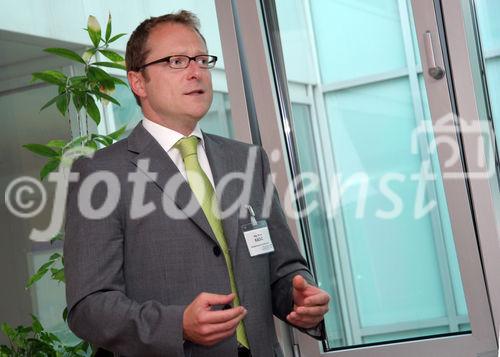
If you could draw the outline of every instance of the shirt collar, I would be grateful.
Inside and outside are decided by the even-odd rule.
[[[145,117],[143,117],[142,124],[145,129],[153,136],[164,149],[168,153],[172,148],[181,138],[185,137],[184,135],[176,131],[161,125],[148,119]],[[203,135],[198,123],[197,124],[192,132],[189,136],[194,136],[198,137],[203,148],[205,148]]]

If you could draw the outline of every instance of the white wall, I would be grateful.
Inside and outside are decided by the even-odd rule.
[[[112,48],[125,51],[126,42],[134,28],[145,19],[151,16],[157,16],[183,8],[192,11],[197,14],[201,22],[201,29],[208,42],[210,52],[222,59],[222,53],[214,1],[198,0],[171,1],[153,0],[134,1],[130,0],[109,0],[105,1],[97,0],[45,0],[41,1],[25,0],[19,0],[4,4],[0,13],[0,31],[2,30],[81,44],[90,44],[87,33],[81,29],[86,27],[88,15],[96,16],[104,30],[109,11],[113,18],[113,34],[124,32],[128,34],[116,42]],[[218,62],[218,67],[223,67],[223,61]]]

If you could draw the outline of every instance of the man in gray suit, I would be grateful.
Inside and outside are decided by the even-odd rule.
[[[217,59],[209,54],[196,17],[187,11],[144,20],[133,33],[127,45],[126,61],[129,84],[145,116],[128,138],[95,153],[92,158],[80,158],[71,169],[79,178],[69,184],[64,252],[69,326],[77,335],[103,350],[126,356],[249,356],[260,357],[283,356],[274,329],[273,314],[313,336],[322,330],[323,315],[328,311],[329,295],[313,285],[313,280],[291,235],[272,184],[268,160],[261,148],[201,132],[197,122],[208,112],[212,99],[211,69]]]

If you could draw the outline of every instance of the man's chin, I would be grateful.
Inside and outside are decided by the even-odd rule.
[[[193,109],[189,112],[187,116],[193,120],[198,121],[199,121],[208,113],[209,109],[210,108],[201,108],[197,110],[196,108],[191,108]]]
[[[209,111],[212,101],[212,100],[209,101],[207,97],[199,96],[201,97],[190,98],[188,99],[192,99],[185,102],[184,103],[184,107],[186,111],[187,114],[193,117],[197,117],[202,118]]]

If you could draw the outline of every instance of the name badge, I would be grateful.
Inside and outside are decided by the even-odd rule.
[[[265,220],[256,221],[254,212],[249,205],[248,208],[250,213],[251,223],[241,226],[243,232],[250,255],[252,257],[263,254],[274,252],[274,247],[272,243],[269,231]]]

